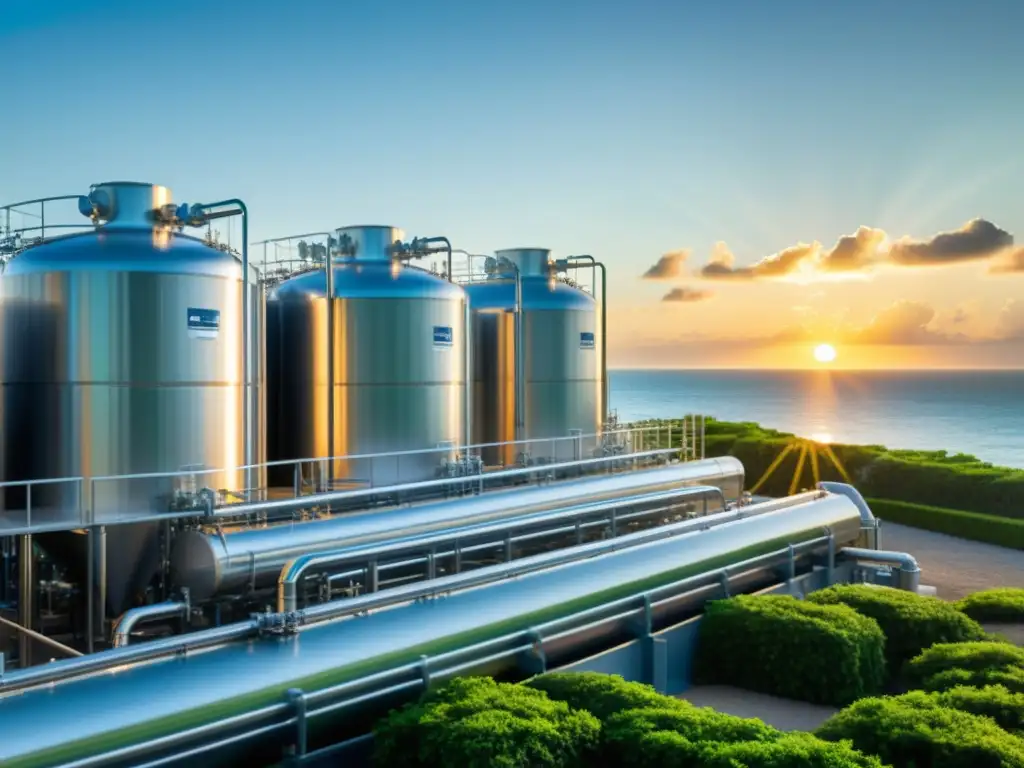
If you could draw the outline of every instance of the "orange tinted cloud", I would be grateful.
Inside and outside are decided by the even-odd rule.
[[[643,274],[643,279],[652,280],[669,280],[680,277],[684,274],[684,266],[690,252],[686,250],[679,250],[664,254],[658,261]]]
[[[713,294],[709,291],[697,289],[681,287],[677,287],[672,289],[662,297],[662,301],[667,302],[697,302],[709,299]]]

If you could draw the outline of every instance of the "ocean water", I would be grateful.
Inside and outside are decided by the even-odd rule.
[[[622,421],[677,416],[687,413],[702,413],[726,420],[755,421],[769,427],[828,442],[880,444],[895,448],[935,449],[972,454],[995,464],[1024,468],[1024,371],[952,371],[870,372],[821,371],[670,371],[610,370],[610,405]]]

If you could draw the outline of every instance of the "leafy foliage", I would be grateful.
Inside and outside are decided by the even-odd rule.
[[[628,682],[618,675],[610,675],[593,672],[554,672],[537,676],[524,684],[530,687],[543,691],[553,700],[565,702],[570,708],[588,711],[603,722],[620,711],[632,709],[647,709],[692,708],[688,702],[658,693],[652,686],[635,682]]]
[[[498,683],[488,678],[463,678],[427,695],[422,701],[392,713],[375,728],[375,764],[383,766],[423,766],[456,765],[464,768],[491,766],[587,766],[600,737],[600,724],[590,713],[573,710],[564,703],[549,700],[543,692],[519,685]]]
[[[1008,643],[994,642],[978,642],[937,644],[924,651],[907,665],[906,678],[912,685],[931,691],[944,691],[960,686],[1002,685],[1011,692],[1024,693],[1024,649]]]
[[[976,621],[997,623],[1024,622],[1024,589],[1018,588],[997,588],[974,593],[962,599],[955,604],[958,609]]]
[[[816,768],[845,768],[882,766],[878,760],[857,753],[847,744],[830,744],[807,734],[784,734],[758,721],[725,715],[706,708],[627,710],[608,719],[605,736],[607,748],[604,758],[609,764],[642,768],[697,768],[704,766],[727,768],[742,766],[749,768]]]
[[[1001,685],[993,685],[979,688],[971,687],[956,687],[942,693],[935,694],[937,702],[943,706],[991,718],[1003,729],[1020,736],[1024,736],[1024,692],[1014,692]]]
[[[896,768],[917,768],[921,766],[942,766],[946,768],[1024,768],[1024,741],[1003,730],[990,719],[941,705],[936,696],[916,691],[899,697],[862,699],[831,718],[816,732],[818,736],[831,741],[849,740],[860,751],[876,755]]]
[[[788,698],[826,704],[842,705],[880,691],[885,675],[883,653],[885,639],[877,623],[842,605],[820,605],[785,596],[741,596],[709,603],[701,623],[695,659],[696,682],[731,685]]]
[[[845,605],[877,622],[885,636],[885,651],[888,667],[893,676],[898,675],[906,663],[933,644],[984,640],[987,636],[982,627],[950,604],[935,597],[925,596],[903,590],[866,585],[838,585],[809,594],[808,601],[822,605]]]

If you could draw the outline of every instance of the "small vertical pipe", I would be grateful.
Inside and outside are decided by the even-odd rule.
[[[31,534],[25,534],[20,537],[19,562],[19,621],[23,627],[30,630],[34,628],[34,604],[35,588],[33,546],[33,538]],[[22,669],[31,666],[31,638],[23,631],[19,636],[19,664]]]
[[[86,631],[87,651],[91,654],[94,650],[94,638],[95,634],[94,623],[95,609],[94,605],[95,563],[95,538],[94,529],[91,525],[87,530],[87,565],[86,588]]]
[[[328,234],[326,242],[325,269],[326,283],[326,317],[327,329],[326,342],[328,347],[326,360],[327,368],[327,410],[328,468],[328,487],[333,489],[334,471],[335,441],[335,334],[334,309],[335,297],[333,261],[331,250],[331,240]]]
[[[100,526],[99,533],[99,606],[99,630],[103,638],[107,636],[106,620],[107,580],[107,549],[106,526]]]
[[[515,333],[515,380],[514,384],[515,394],[515,441],[525,440],[525,401],[525,372],[524,337],[522,279],[518,265],[512,264],[515,271]]]
[[[465,379],[464,396],[464,453],[468,466],[469,452],[469,447],[472,443],[472,404],[473,370],[472,347],[473,338],[472,333],[472,311],[470,306],[468,294],[464,294],[464,332],[463,336],[465,347],[464,375]]]

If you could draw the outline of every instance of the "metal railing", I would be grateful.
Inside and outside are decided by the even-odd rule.
[[[505,466],[485,468],[466,462],[466,458],[478,458],[483,449],[510,445],[525,461],[524,471],[516,475],[526,482],[547,482],[545,469],[579,462],[581,471],[592,458],[601,458],[600,467],[633,467],[640,459],[653,457],[651,451],[661,451],[664,458],[675,456],[690,461],[702,453],[696,444],[700,433],[683,423],[683,428],[666,425],[613,428],[602,433],[463,446],[449,445],[406,451],[286,460],[229,468],[191,468],[175,471],[103,476],[10,481],[0,483],[7,507],[0,513],[0,536],[50,532],[154,520],[167,520],[207,514],[211,506],[218,515],[231,515],[233,510],[269,500],[274,492],[289,498],[299,498],[339,490],[381,489],[382,493],[400,493],[402,486],[414,484],[402,481],[415,467],[419,471],[434,469],[432,478],[444,480],[436,491],[457,495],[480,492],[512,471]],[[202,489],[224,477],[262,474],[265,469],[291,466],[292,488],[217,490],[217,499],[200,498]],[[59,488],[60,505],[38,501],[48,488]],[[345,477],[328,471],[330,466],[355,468],[360,475]],[[12,509],[10,491],[20,490],[25,504]]]

